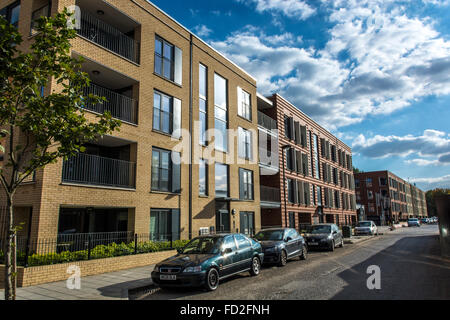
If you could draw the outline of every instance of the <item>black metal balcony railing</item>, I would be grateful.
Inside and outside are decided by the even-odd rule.
[[[81,13],[80,29],[78,29],[78,34],[126,58],[134,62],[139,63],[140,59],[140,43],[132,38],[124,34],[114,27],[97,18],[92,16],[84,10]]]
[[[262,126],[262,127],[267,129],[270,131],[276,131],[277,127],[277,123],[276,120],[273,119],[263,113],[259,111],[258,112],[258,125]]]
[[[116,187],[127,188],[135,188],[136,167],[136,163],[125,161],[101,157],[93,155],[83,154],[81,153],[63,162],[62,182],[81,184]]]
[[[280,189],[276,188],[269,187],[265,186],[260,186],[260,197],[261,201],[272,202],[281,202],[280,191]]]
[[[105,102],[96,104],[90,103],[86,103],[83,108],[102,114],[107,111],[111,113],[112,117],[128,122],[135,124],[137,124],[138,105],[137,101],[133,99],[123,95],[119,94],[108,89],[95,84],[91,83],[89,87],[85,87],[83,90],[83,93],[86,97],[90,94],[106,98]]]

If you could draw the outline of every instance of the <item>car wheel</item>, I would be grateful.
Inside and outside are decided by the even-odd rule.
[[[252,264],[251,268],[250,273],[252,276],[256,276],[260,274],[261,268],[261,263],[258,257],[254,257],[252,261]]]
[[[279,266],[283,267],[284,266],[287,264],[287,254],[285,250],[282,250],[280,254],[280,259]]]
[[[307,247],[305,246],[303,246],[302,254],[300,256],[300,260],[306,260],[307,258]]]
[[[205,286],[208,291],[213,291],[217,289],[219,285],[219,276],[218,272],[215,268],[211,268],[208,272],[206,276],[206,281]]]
[[[333,240],[330,245],[330,249],[329,250],[331,251],[335,251],[335,245],[334,240]]]

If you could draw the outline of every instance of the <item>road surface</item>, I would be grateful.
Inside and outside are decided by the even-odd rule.
[[[199,289],[182,289],[158,290],[132,297],[141,300],[166,300],[170,299],[191,300],[290,300],[294,299],[305,300],[309,299],[320,300],[336,299],[341,300],[374,299],[450,299],[450,260],[440,257],[438,234],[438,227],[434,225],[427,225],[420,228],[403,228],[358,244],[346,245],[343,249],[337,248],[335,252],[311,252],[306,261],[292,260],[285,268],[265,267],[257,278],[245,273],[223,281],[216,292],[209,292]],[[366,272],[370,266],[379,266],[381,289],[368,290],[367,280],[371,275]]]

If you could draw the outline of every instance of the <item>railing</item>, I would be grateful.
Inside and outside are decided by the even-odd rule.
[[[136,163],[90,155],[81,153],[76,156],[70,158],[64,161],[62,178],[62,182],[81,184],[116,187],[127,188],[135,188]]]
[[[259,111],[258,112],[258,125],[269,130],[270,131],[274,131],[275,133],[277,128],[277,124],[276,120],[273,119],[263,113]]]
[[[64,234],[59,234],[57,237],[49,239],[32,239],[24,237],[17,237],[17,259],[18,265],[27,267],[48,265],[71,262],[106,258],[172,250],[184,247],[188,241],[186,240],[180,240],[180,234],[175,232],[170,234],[136,234],[132,232],[113,232],[109,233]],[[5,260],[4,251],[1,250],[6,247],[6,237],[2,237],[0,240],[0,264],[4,264]]]
[[[88,96],[90,94],[101,97],[105,97],[107,99],[101,103],[95,104],[87,102],[83,107],[86,109],[102,114],[107,111],[111,113],[112,117],[128,122],[132,123],[137,124],[137,113],[138,106],[137,101],[133,99],[123,95],[119,94],[108,89],[95,84],[90,84],[90,86],[83,89],[84,96]]]
[[[278,154],[274,152],[270,152],[266,149],[260,147],[259,150],[259,163],[266,166],[274,167],[278,168],[279,166],[278,158]]]
[[[112,51],[134,62],[139,63],[140,59],[140,46],[139,42],[124,34],[114,27],[92,16],[83,10],[81,13],[81,18],[80,29],[77,30],[78,34],[98,44],[103,47]]]
[[[260,186],[260,197],[261,201],[272,202],[281,202],[280,191],[280,189],[276,188],[269,187],[265,186]]]

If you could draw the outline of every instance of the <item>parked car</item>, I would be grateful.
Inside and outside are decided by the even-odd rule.
[[[295,229],[287,228],[276,228],[259,231],[254,237],[254,239],[261,243],[264,255],[264,263],[271,264],[277,263],[280,266],[286,266],[288,259],[299,257],[300,259],[305,260],[307,256],[307,250],[305,240]]]
[[[376,225],[373,221],[360,221],[355,228],[355,235],[378,235],[378,229]]]
[[[421,225],[419,219],[415,218],[411,218],[409,219],[408,220],[408,227],[420,227]]]
[[[331,251],[333,251],[338,244],[340,247],[344,247],[344,239],[342,233],[339,229],[336,224],[318,224],[310,226],[305,238],[307,244],[308,250],[315,248],[326,248]]]
[[[199,287],[204,286],[207,290],[212,291],[217,289],[220,281],[233,275],[244,272],[249,271],[252,276],[259,275],[264,255],[260,243],[241,234],[220,234],[214,235],[201,236],[193,239],[184,248],[179,250],[177,255],[167,259],[156,265],[151,275],[153,282],[157,284],[161,287]]]

